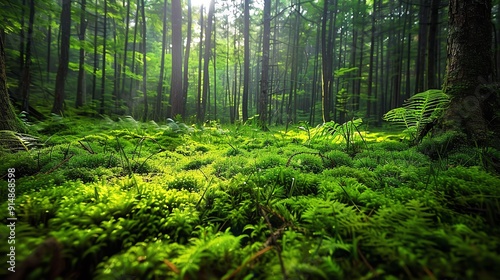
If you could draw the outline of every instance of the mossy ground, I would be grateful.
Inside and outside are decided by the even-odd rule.
[[[16,254],[17,268],[45,240],[52,237],[62,246],[64,265],[61,279],[381,279],[498,279],[500,269],[500,178],[488,171],[488,156],[499,152],[477,148],[461,149],[442,155],[429,142],[412,148],[393,133],[361,131],[346,143],[345,138],[321,135],[308,128],[272,128],[270,132],[262,132],[255,127],[242,125],[223,127],[216,124],[189,127],[180,123],[159,124],[137,122],[129,117],[118,121],[108,119],[96,121],[57,119],[39,126],[41,145],[29,151],[16,153],[2,152],[0,166],[3,176],[8,168],[16,168]],[[45,252],[38,268],[29,270],[26,279],[46,279],[53,253]],[[6,239],[0,244],[1,262],[5,265],[8,246]],[[0,197],[7,197],[7,179],[0,182]],[[7,203],[1,203],[1,219],[7,221]],[[3,237],[9,234],[9,229],[2,225],[0,233]]]

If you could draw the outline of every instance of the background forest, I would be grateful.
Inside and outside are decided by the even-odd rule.
[[[80,114],[130,115],[137,119],[158,121],[180,116],[185,120],[233,122],[240,120],[245,121],[264,110],[268,124],[281,124],[304,121],[315,124],[333,120],[341,123],[353,117],[364,117],[365,122],[380,124],[384,113],[400,105],[413,94],[442,87],[446,64],[446,45],[448,24],[448,2],[443,0],[388,1],[267,1],[267,6],[261,1],[221,1],[215,3],[141,0],[105,1],[96,0],[64,1],[62,5],[56,1],[11,0],[3,1],[0,31],[5,43],[8,86],[20,109],[31,113],[35,109],[43,113],[67,114],[77,108]],[[493,8],[495,70],[500,68],[500,21],[498,1],[494,1]],[[265,109],[259,109],[259,96],[265,83],[267,91]]]

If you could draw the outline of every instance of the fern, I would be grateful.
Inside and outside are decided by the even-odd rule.
[[[416,94],[404,102],[402,107],[395,108],[386,113],[383,117],[384,120],[395,123],[395,124],[406,128],[405,132],[409,135],[412,140],[416,138],[418,132],[425,125],[436,119],[443,111],[449,102],[449,96],[445,94],[442,90],[431,89],[421,93]]]

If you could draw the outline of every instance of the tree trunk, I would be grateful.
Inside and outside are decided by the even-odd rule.
[[[81,0],[80,22],[79,39],[80,43],[79,58],[79,70],[78,74],[77,87],[76,100],[75,107],[78,108],[84,105],[86,91],[85,78],[85,71],[84,67],[85,59],[85,51],[84,47],[86,27],[87,26],[86,15],[86,0]]]
[[[104,12],[103,17],[104,15],[103,26],[104,26],[103,31],[103,41],[102,62],[102,66],[101,87],[100,103],[99,110],[99,114],[104,114],[105,110],[105,101],[106,79],[106,65],[107,43],[107,10],[107,1],[105,1],[104,4]]]
[[[30,7],[28,29],[28,35],[26,45],[26,53],[25,53],[22,76],[20,83],[21,94],[23,102],[22,105],[22,110],[29,113],[29,89],[31,82],[31,69],[30,71],[31,63],[31,50],[33,39],[33,27],[34,23],[35,7],[34,0],[30,0],[29,7]]]
[[[209,80],[209,62],[212,49],[211,47],[212,43],[211,41],[212,37],[212,24],[214,12],[215,4],[215,0],[211,0],[208,13],[207,20],[207,25],[205,31],[205,45],[203,63],[203,79],[201,107],[200,113],[198,117],[198,122],[203,122],[205,118],[206,111],[208,98]]]
[[[184,69],[183,78],[182,99],[183,113],[182,117],[185,118],[187,117],[186,107],[187,103],[188,88],[189,78],[188,72],[189,66],[189,61],[191,45],[192,35],[192,13],[191,0],[187,0],[188,9],[187,14],[187,26],[186,45],[184,57]]]
[[[242,108],[242,118],[244,122],[248,120],[248,106],[250,70],[250,43],[249,39],[250,29],[250,25],[249,6],[250,0],[244,0],[244,68],[243,85]]]
[[[171,10],[172,13],[171,17],[172,25],[172,62],[171,85],[170,104],[171,102],[171,117],[175,117],[178,115],[183,116],[185,115],[185,111],[183,107],[184,101],[183,97],[182,72],[182,48],[183,44],[182,37],[182,9],[180,0],[172,0],[171,5],[172,5]]]
[[[52,109],[52,113],[57,114],[61,114],[64,112],[65,84],[66,78],[68,71],[69,55],[70,39],[71,17],[71,0],[63,0],[60,20],[61,36],[61,42],[59,64],[56,79],[55,93],[55,97]]]
[[[492,4],[491,0],[466,1],[460,0],[449,0],[449,23],[447,73],[444,90],[452,99],[449,107],[441,120],[441,130],[447,131],[451,130],[466,133],[469,141],[478,144],[486,144],[490,141],[497,141],[499,129],[499,117],[497,111],[498,105],[498,88],[493,84],[488,82],[493,76],[492,53],[491,43],[492,39],[491,10]],[[492,137],[491,131],[497,133],[496,137]]]
[[[260,125],[262,130],[267,130],[267,114],[268,100],[267,102],[268,94],[268,78],[269,62],[270,40],[270,24],[271,18],[270,14],[271,6],[271,0],[264,0],[264,11],[263,18],[264,26],[263,33],[262,56],[262,65],[260,86],[259,109],[259,119]]]
[[[142,40],[143,62],[143,68],[142,85],[143,95],[144,109],[142,119],[144,121],[146,121],[148,117],[148,108],[147,87],[147,56],[146,58],[147,52],[147,46],[146,41],[147,35],[146,30],[147,30],[146,26],[145,11],[145,1],[141,0],[141,7],[142,29]]]
[[[203,41],[204,22],[203,9],[203,5],[201,5],[200,10],[200,37],[199,46],[198,67],[198,78],[197,99],[197,112],[196,110],[197,115],[197,119],[200,123],[202,120],[201,116],[202,110],[201,105],[202,107],[202,78],[203,74],[202,69],[202,63]]]
[[[162,113],[163,105],[162,103],[163,99],[164,79],[165,57],[166,53],[167,37],[167,0],[164,0],[163,13],[163,19],[162,42],[161,53],[160,70],[157,88],[156,105],[155,107],[154,120],[159,122],[162,118]],[[174,14],[174,11],[171,12]],[[171,97],[172,99],[172,94]]]

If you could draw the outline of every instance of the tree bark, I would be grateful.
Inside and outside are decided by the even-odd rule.
[[[190,51],[191,47],[192,33],[192,9],[191,0],[187,0],[188,9],[187,14],[187,25],[186,46],[184,56],[184,66],[182,95],[182,99],[183,113],[182,117],[185,118],[187,117],[186,109],[189,81],[189,75],[188,75]]]
[[[20,83],[21,94],[23,102],[22,105],[22,110],[29,113],[29,89],[31,82],[31,51],[33,39],[33,27],[34,23],[35,7],[34,0],[30,0],[29,5],[30,12],[29,13],[28,32],[26,46],[26,50],[24,60],[22,76]]]
[[[75,107],[78,108],[84,105],[86,92],[85,75],[84,62],[85,64],[85,50],[84,46],[86,29],[87,24],[86,17],[86,0],[81,0],[80,21],[79,39],[80,43],[79,58],[79,68],[77,84],[77,89]]]
[[[163,20],[162,41],[161,56],[160,67],[160,71],[158,80],[156,100],[154,118],[155,121],[160,121],[162,118],[162,112],[163,106],[162,102],[163,100],[164,78],[165,60],[167,40],[167,0],[164,0],[163,13]],[[172,15],[174,12],[172,10]]]
[[[172,62],[171,85],[170,104],[171,102],[171,117],[175,117],[178,115],[183,116],[185,115],[185,111],[183,107],[184,102],[183,97],[183,87],[182,82],[183,78],[182,73],[182,48],[183,44],[182,37],[182,9],[180,0],[172,0],[171,5],[172,5],[171,9],[172,15],[171,14],[172,28]]]
[[[259,107],[259,120],[260,126],[262,130],[268,130],[267,125],[267,110],[268,104],[267,100],[268,96],[268,78],[269,62],[270,40],[270,24],[271,18],[270,14],[271,6],[271,0],[264,0],[264,12],[263,17],[264,27],[263,32],[262,55],[262,65],[260,86]]]
[[[203,69],[203,80],[201,104],[200,113],[197,117],[198,117],[198,122],[203,122],[205,118],[206,111],[208,98],[209,82],[209,62],[212,49],[211,47],[212,43],[211,41],[212,37],[212,24],[214,12],[215,4],[215,0],[211,0],[208,13],[207,20],[207,25],[205,31],[205,43]]]
[[[66,78],[68,71],[69,55],[70,39],[71,17],[71,0],[63,0],[62,7],[60,22],[61,30],[61,42],[59,64],[56,79],[55,93],[55,97],[52,109],[52,113],[57,114],[61,114],[64,112],[65,84]]]
[[[244,0],[244,68],[243,85],[242,108],[242,118],[244,122],[248,120],[248,101],[249,90],[250,68],[250,43],[249,38],[250,30],[250,25],[249,6],[250,0]]]
[[[492,35],[491,14],[492,0],[469,1],[457,0],[449,0],[449,23],[447,71],[447,78],[445,82],[444,90],[452,99],[449,107],[441,120],[441,130],[462,132],[467,135],[469,141],[478,144],[487,144],[498,139],[499,125],[497,109],[498,105],[498,85],[490,82],[493,75],[492,54]],[[497,133],[497,137],[492,137],[491,132]]]

